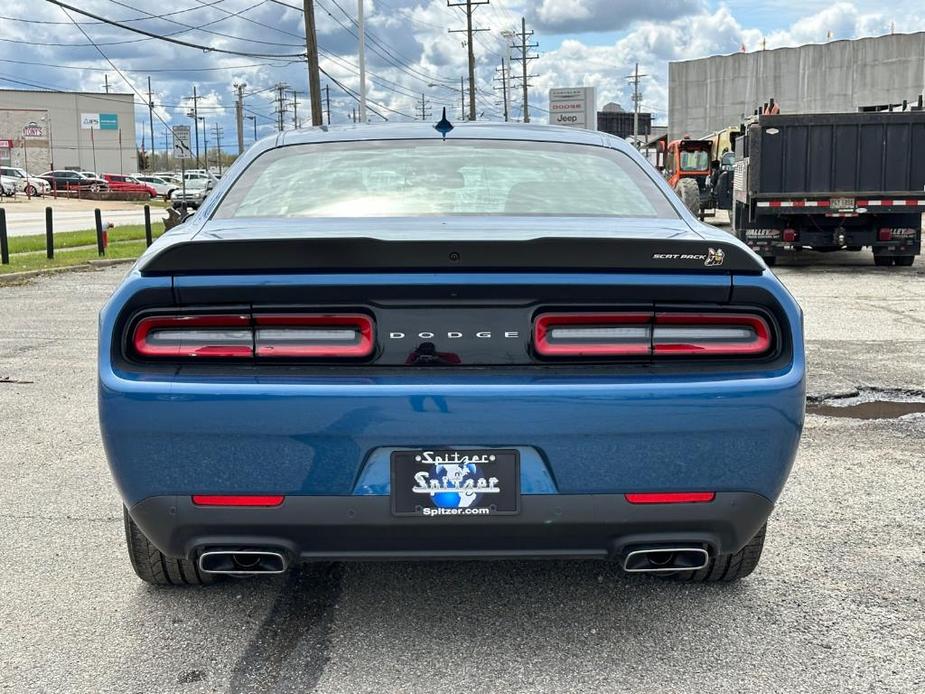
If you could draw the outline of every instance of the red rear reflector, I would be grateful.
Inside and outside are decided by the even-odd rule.
[[[892,228],[881,228],[878,232],[878,241],[892,241]]]
[[[602,356],[648,356],[651,352],[650,324],[652,320],[652,313],[630,313],[542,314],[536,318],[534,325],[534,343],[537,354],[548,357],[568,356],[577,357]]]
[[[727,355],[759,355],[769,350],[771,343],[769,324],[762,317],[752,314],[656,313],[653,331],[653,348],[656,355],[714,356]]]
[[[796,231],[792,229],[785,229],[783,232],[783,242],[792,242],[796,241],[797,235]]]
[[[371,356],[374,347],[373,334],[373,323],[370,317],[362,314],[274,314],[255,316],[256,331],[255,336],[256,353],[258,357],[268,357],[361,358]]]
[[[253,340],[250,316],[242,314],[223,315],[183,315],[153,316],[141,319],[135,327],[133,339],[134,350],[142,357],[253,357]]]
[[[624,495],[626,500],[630,503],[635,504],[659,504],[682,503],[699,503],[710,502],[715,499],[715,492],[689,492],[667,493],[662,492],[660,493],[628,493]]]
[[[192,500],[195,505],[204,506],[225,506],[248,507],[272,507],[281,505],[285,498],[283,495],[193,495]]]

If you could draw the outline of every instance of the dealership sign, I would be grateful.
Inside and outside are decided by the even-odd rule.
[[[596,98],[596,91],[594,87],[582,87],[578,88],[558,88],[549,90],[549,124],[597,130]]]
[[[93,130],[118,130],[118,114],[96,113],[81,113],[81,128]]]

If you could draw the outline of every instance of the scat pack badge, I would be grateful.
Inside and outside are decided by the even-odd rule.
[[[721,249],[708,248],[707,253],[688,254],[668,253],[656,253],[652,255],[652,260],[677,261],[681,262],[690,261],[703,261],[704,266],[711,267],[721,266],[724,262],[725,258],[725,252]]]

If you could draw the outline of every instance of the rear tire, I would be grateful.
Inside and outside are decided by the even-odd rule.
[[[891,256],[878,255],[874,255],[874,260],[875,266],[882,267],[889,267],[893,265],[894,258]]]
[[[762,259],[768,267],[774,267],[777,263],[777,256],[761,256]]]
[[[759,563],[767,530],[766,523],[743,549],[733,554],[721,555],[712,558],[705,568],[695,571],[688,571],[662,576],[667,580],[678,582],[697,583],[732,582],[743,578],[752,573]]]
[[[187,559],[176,559],[166,556],[152,544],[131,518],[126,508],[123,506],[125,532],[129,557],[136,575],[145,582],[158,586],[175,586],[208,585],[216,582],[217,576],[201,572],[195,562]]]
[[[702,219],[702,214],[700,202],[700,190],[695,180],[691,178],[681,178],[675,186],[675,191],[684,204],[690,211],[695,216]]]
[[[905,267],[912,266],[915,260],[915,255],[905,255],[903,256],[895,256],[895,265]]]

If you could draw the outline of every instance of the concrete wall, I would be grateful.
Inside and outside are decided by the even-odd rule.
[[[669,134],[672,139],[686,135],[699,137],[740,122],[743,117],[772,97],[780,104],[782,113],[852,112],[863,106],[912,101],[925,91],[925,33],[892,35],[848,41],[841,41],[669,63]]]
[[[76,167],[101,173],[133,173],[137,168],[135,132],[134,94],[79,93],[34,91],[0,90],[0,139],[12,139],[15,145],[11,153],[12,165],[27,168],[33,174],[43,173],[53,167],[59,169]],[[115,114],[117,129],[92,130],[81,128],[81,118],[84,113]],[[34,122],[39,129],[33,137],[23,137],[23,126]]]

